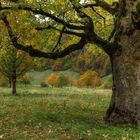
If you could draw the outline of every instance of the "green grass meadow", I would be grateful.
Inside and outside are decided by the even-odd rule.
[[[69,87],[61,88],[44,88],[28,86],[26,87],[18,88],[18,96],[12,96],[9,88],[0,88],[0,140],[140,140],[140,129],[134,126],[128,125],[113,125],[105,123],[103,119],[104,116],[108,107],[111,95],[111,90],[84,88]]]

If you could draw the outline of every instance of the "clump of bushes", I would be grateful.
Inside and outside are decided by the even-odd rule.
[[[57,87],[58,87],[59,81],[58,82],[59,76],[55,74],[51,74],[46,80],[45,83],[52,86]]]
[[[84,73],[83,73],[77,81],[77,86],[82,87],[96,87],[101,85],[101,81],[99,76],[96,72],[91,70],[88,70]]]
[[[82,74],[78,80],[76,80],[69,76],[67,76],[63,74],[54,74],[54,73],[49,75],[47,79],[43,82],[41,83],[41,87],[45,87],[49,86],[56,87],[71,86],[86,87],[96,87],[101,85],[101,81],[99,76],[98,73],[94,72],[96,71],[89,70],[87,71],[86,72]]]
[[[45,84],[50,85],[56,87],[60,87],[67,86],[71,84],[71,81],[69,77],[64,75],[65,74],[58,74],[60,75],[56,74],[51,74],[47,79],[45,82]]]

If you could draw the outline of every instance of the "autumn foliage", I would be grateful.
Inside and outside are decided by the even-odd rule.
[[[46,84],[57,87],[59,84],[59,76],[55,74],[51,74],[47,79],[45,82],[46,82]]]
[[[68,76],[63,75],[65,74],[51,74],[47,79],[45,82],[48,86],[49,85],[56,87],[60,87],[67,86],[72,84],[72,79]]]
[[[83,74],[82,74],[78,80],[76,80],[69,76],[67,76],[63,74],[53,74],[49,75],[49,76],[45,81],[46,84],[49,85],[53,86],[54,87],[72,86],[85,87],[96,87],[101,85],[101,81],[99,76],[95,71],[89,70],[87,71]]]
[[[101,85],[101,81],[100,78],[96,72],[91,70],[87,70],[89,71],[86,71],[84,74],[83,73],[77,81],[77,86],[82,87],[82,86],[87,87],[96,87]]]

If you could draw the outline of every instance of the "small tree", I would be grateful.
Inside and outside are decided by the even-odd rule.
[[[0,71],[3,75],[9,79],[9,83],[12,84],[12,94],[15,95],[17,94],[16,88],[17,78],[18,78],[24,75],[31,67],[31,61],[28,56],[24,53],[14,48],[15,47],[7,46],[6,45],[1,49],[0,56]]]

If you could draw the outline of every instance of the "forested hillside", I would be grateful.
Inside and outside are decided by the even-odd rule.
[[[41,65],[35,65],[35,67],[34,69],[38,71],[43,71],[49,69],[53,70],[54,71],[64,70],[71,69],[76,72],[80,73],[81,74],[89,69],[94,71],[98,72],[101,77],[106,75],[111,74],[111,67],[109,58],[102,50],[98,49],[95,51],[92,47],[85,47],[80,51],[78,51],[62,59],[54,60],[48,60],[42,59],[41,61],[40,59],[40,64],[43,60],[45,62]],[[39,62],[37,59],[38,63],[39,63]]]

